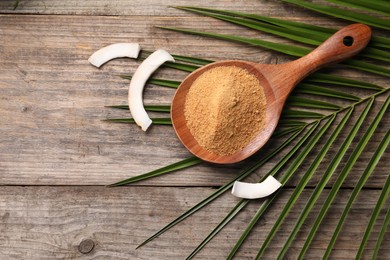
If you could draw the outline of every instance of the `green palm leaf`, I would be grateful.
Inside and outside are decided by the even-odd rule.
[[[215,228],[213,230],[201,243],[187,258],[188,259],[192,258],[197,253],[221,230],[240,212],[240,210],[244,208],[251,200],[242,199],[236,205],[228,214],[220,224]],[[266,178],[271,175],[275,175],[287,162],[292,156],[294,156],[299,149],[305,142],[319,125],[317,121],[316,125],[312,126],[309,130],[299,141],[276,165],[272,168],[270,172],[263,176],[260,182]],[[267,198],[263,204],[264,205],[271,202]],[[301,131],[297,132],[294,138],[298,136],[298,135],[303,129],[301,127]],[[234,184],[233,180],[229,188]],[[260,164],[259,167],[264,164]],[[245,239],[243,237],[242,241]]]
[[[376,205],[369,221],[369,223],[364,234],[362,241],[355,259],[361,259],[363,251],[364,251],[365,247],[372,229],[379,215],[381,210],[387,199],[390,193],[390,175],[388,175],[388,176]]]
[[[236,17],[248,18],[253,20],[265,22],[271,24],[290,29],[298,31],[304,33],[308,33],[313,35],[317,35],[323,33],[327,34],[329,38],[329,36],[337,31],[336,29],[328,28],[300,22],[286,20],[264,16],[256,14],[251,14],[234,11],[223,10],[206,8],[186,6],[179,6],[175,8],[190,11],[195,10],[209,12],[209,13],[224,14],[231,16]],[[373,36],[368,46],[374,47],[385,48],[390,48],[390,39],[383,37]]]
[[[170,27],[157,27],[159,28],[167,30],[185,33],[189,34],[198,35],[229,41],[244,43],[255,46],[258,46],[293,56],[301,57],[309,53],[311,49],[307,48],[288,45],[287,44],[275,43],[258,39],[249,38],[245,37],[230,35],[214,33],[198,31],[190,29],[186,29]],[[361,61],[355,60],[349,60],[342,62],[349,67],[360,70],[384,76],[390,76],[390,70],[384,67],[379,66],[369,63]],[[167,66],[170,64],[166,63],[165,65]],[[180,67],[178,64],[176,67]]]
[[[373,260],[377,259],[377,256],[379,252],[383,238],[390,223],[390,207],[389,207],[386,214],[385,219],[383,223],[381,231],[376,244],[374,252],[372,258]]]
[[[160,86],[168,87],[172,88],[176,88],[180,85],[180,81],[169,80],[165,79],[160,79],[152,78],[147,81],[147,84],[152,84]],[[131,80],[132,78],[132,76],[130,75],[120,75],[121,78]]]
[[[358,182],[354,188],[352,193],[341,216],[339,221],[334,232],[324,255],[323,259],[328,259],[334,245],[340,232],[344,222],[354,201],[373,171],[385,151],[387,147],[390,142],[390,130],[388,130],[387,133],[379,145],[370,161],[367,166],[364,172],[361,176]]]
[[[352,168],[361,154],[367,144],[373,135],[374,132],[384,115],[390,102],[390,96],[389,96],[379,112],[359,142],[343,168],[332,188],[323,205],[318,216],[317,217],[313,226],[310,230],[309,236],[306,240],[301,252],[299,258],[302,258],[306,252],[318,228],[325,216],[346,177],[347,177]]]
[[[312,163],[298,184],[279,216],[261,247],[257,255],[258,258],[261,257],[267,247],[279,228],[282,223],[297,200],[301,194],[308,182],[311,178],[315,172],[325,156],[329,150],[331,146],[342,130],[346,124],[351,114],[352,114],[353,108],[350,108],[330,137],[326,143]]]
[[[306,157],[312,150],[316,144],[332,123],[335,117],[333,115],[322,128],[313,136],[305,147],[304,147],[302,152],[298,155],[296,157],[292,164],[288,168],[283,175],[279,181],[281,182],[283,186],[284,186],[296,171]],[[269,198],[265,199],[265,200],[251,220],[241,236],[232,249],[227,258],[230,259],[234,256],[254,226],[263,214],[274,199],[280,194],[281,190],[279,190],[275,195]],[[318,127],[320,122],[318,122],[310,129],[313,130],[308,136],[311,136],[314,130]]]
[[[373,98],[371,98],[367,105],[365,109],[359,117],[357,121],[354,125],[338,151],[326,170],[309,199],[303,210],[300,214],[296,223],[293,229],[283,247],[281,253],[280,251],[279,257],[284,256],[292,242],[295,237],[306,219],[313,206],[319,197],[325,186],[328,181],[338,166],[357,133],[360,128],[370,109],[373,103]]]
[[[146,111],[163,112],[168,112],[169,114],[171,106],[169,105],[145,105],[144,107]],[[127,105],[114,105],[112,106],[106,106],[109,108],[120,109],[124,110],[128,110],[129,108],[129,106]]]
[[[328,88],[326,88],[306,83],[301,83],[296,87],[295,92],[298,93],[310,94],[314,95],[330,97],[346,100],[353,101],[359,101],[360,99],[359,97],[344,92],[338,91]]]
[[[312,31],[310,32],[292,27],[288,28],[282,27],[257,20],[233,17],[228,15],[220,14],[216,13],[215,10],[200,10],[199,8],[183,7],[177,7],[180,9],[200,14],[211,17],[228,22],[248,28],[268,33],[306,44],[318,46],[324,41],[332,35],[330,33],[320,32],[317,31],[314,35]],[[361,56],[370,58],[390,62],[390,55],[388,52],[377,49],[372,47],[368,47],[359,55]]]
[[[318,109],[333,110],[339,110],[340,106],[327,102],[307,98],[292,96],[290,96],[287,100],[286,105],[288,106],[292,106],[310,108]]]
[[[388,2],[387,3],[378,1],[373,1],[353,0],[328,0],[326,1],[331,2],[350,7],[355,7],[364,10],[382,13],[388,15],[390,12],[390,8]]]
[[[347,11],[334,7],[327,6],[308,2],[300,0],[281,0],[281,1],[294,4],[314,11],[340,18],[356,22],[362,23],[383,29],[390,30],[390,21],[356,12],[351,11]]]

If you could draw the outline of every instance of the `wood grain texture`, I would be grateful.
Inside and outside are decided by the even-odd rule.
[[[146,246],[134,250],[141,242],[189,208],[213,192],[213,187],[224,184],[279,144],[280,140],[271,139],[260,153],[242,163],[230,166],[215,166],[204,163],[189,169],[139,183],[143,185],[109,189],[101,186],[149,171],[183,159],[190,155],[178,141],[171,126],[153,126],[147,134],[134,125],[113,124],[100,121],[106,118],[129,117],[128,112],[103,108],[108,105],[126,104],[128,82],[116,76],[125,73],[132,74],[141,62],[124,59],[114,60],[98,69],[88,64],[87,59],[94,51],[108,44],[119,42],[139,42],[144,49],[164,48],[172,53],[206,58],[215,60],[238,59],[261,63],[281,64],[293,58],[260,48],[160,30],[154,26],[182,27],[245,36],[284,43],[292,43],[286,40],[174,9],[168,5],[195,5],[194,1],[184,0],[109,1],[105,0],[65,1],[56,0],[28,1],[21,0],[17,9],[13,10],[14,0],[1,0],[0,5],[0,259],[184,259],[220,221],[238,200],[227,194]],[[375,203],[389,171],[390,154],[387,150],[354,205],[332,253],[332,259],[350,259],[354,257]],[[195,3],[200,6],[256,13],[340,29],[349,23],[276,1],[247,0],[243,1],[219,0]],[[390,127],[390,121],[387,116],[381,123],[371,141],[345,182],[308,253],[308,259],[319,259],[325,249],[350,193],[383,136]],[[252,202],[198,255],[197,259],[224,259],[257,209],[259,202]],[[265,259],[274,259],[306,201],[348,132],[344,131],[331,149],[271,244]],[[290,195],[292,189],[286,189],[256,226],[237,255],[237,259],[252,259]],[[165,104],[171,102],[175,90],[148,85],[144,97],[147,104]],[[336,67],[326,71],[388,87],[388,78]],[[328,191],[326,190],[288,253],[288,258],[295,259]],[[364,256],[370,259],[384,216],[383,209],[370,237]],[[289,182],[289,186],[296,185],[317,153],[312,152]],[[245,180],[253,182],[258,181],[278,160],[286,150]],[[160,69],[155,77],[181,80],[188,74],[167,69]],[[389,259],[390,238],[387,231],[378,259]],[[84,239],[91,239],[96,245],[89,254],[81,254],[78,247]],[[365,131],[383,103],[385,97],[380,96],[363,127]],[[360,104],[347,126],[349,130],[364,107]],[[331,186],[346,161],[346,156],[330,181]],[[349,154],[363,135],[363,130],[353,142]],[[369,92],[355,90],[354,95],[367,96]],[[328,132],[320,141],[322,146],[329,136]],[[387,36],[385,32],[374,32]]]
[[[258,33],[207,18],[200,20],[196,17],[168,19],[162,16],[109,17],[91,16],[86,19],[82,16],[2,15],[0,19],[0,60],[0,87],[2,95],[0,101],[0,184],[19,185],[104,185],[146,172],[186,158],[189,154],[178,141],[171,126],[155,126],[146,134],[134,125],[121,125],[102,122],[102,118],[129,117],[127,111],[120,111],[103,108],[107,105],[126,104],[128,81],[120,79],[116,74],[133,73],[140,62],[123,59],[111,61],[99,70],[88,64],[87,59],[95,50],[110,43],[127,41],[138,42],[146,49],[165,48],[173,53],[219,59],[246,59],[263,63],[281,63],[292,59],[259,48],[158,30],[152,25],[192,26],[208,30],[211,22],[214,31],[253,37],[258,37]],[[212,167],[206,164],[164,177],[141,183],[149,185],[208,186],[218,186],[232,179],[248,162],[228,167]],[[175,90],[152,86],[148,86],[145,93],[145,104],[165,104],[171,101]],[[353,78],[364,80],[386,86],[387,78],[340,69],[338,73]],[[381,163],[367,185],[371,187],[381,187],[387,175],[386,165]],[[371,155],[390,123],[386,119],[363,156]],[[162,68],[155,76],[165,78],[182,79],[187,74]],[[351,180],[354,184],[368,161],[363,161],[351,172]],[[257,174],[262,175],[271,168],[269,163]],[[384,101],[382,96],[374,111],[378,111],[380,104]],[[261,153],[248,161],[262,157]],[[387,152],[383,161],[390,159]],[[269,147],[274,147],[275,142],[270,142]],[[263,39],[273,38],[264,34]],[[324,162],[331,161],[331,155]],[[320,173],[313,183],[320,179]],[[208,46],[207,50],[198,46]],[[347,181],[346,186],[353,185]]]
[[[228,193],[213,204],[140,249],[134,248],[150,235],[184,211],[212,192],[210,188],[164,188],[142,187],[107,188],[93,187],[1,187],[0,192],[0,254],[3,259],[104,259],[108,258],[125,259],[184,259],[204,237],[235,204],[238,200]],[[332,253],[332,259],[349,259],[353,258],[379,194],[377,190],[364,190],[354,205]],[[240,235],[246,224],[255,212],[260,202],[253,202],[198,255],[197,259],[224,259],[235,241]],[[236,259],[252,259],[292,191],[287,189],[259,222],[238,254]],[[337,221],[351,191],[347,190],[340,193],[325,220],[326,225],[320,227],[319,233],[314,240],[312,248],[306,256],[310,259],[316,259],[322,255],[333,232],[333,227]],[[264,259],[274,259],[286,238],[285,232],[289,231],[311,192],[306,190],[273,241]],[[288,259],[295,259],[319,209],[318,205],[308,219],[288,253]],[[385,211],[382,211],[375,226],[364,253],[366,258],[372,254],[376,239],[380,231],[379,223],[383,222]],[[94,241],[95,247],[91,253],[82,255],[78,250],[79,243],[87,238]],[[390,253],[389,234],[386,234],[379,257],[384,260]],[[323,202],[323,195],[318,203]]]

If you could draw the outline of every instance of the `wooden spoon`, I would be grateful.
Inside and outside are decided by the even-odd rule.
[[[215,163],[226,164],[238,162],[250,156],[260,149],[267,141],[274,131],[276,127],[285,102],[289,94],[298,83],[309,74],[329,64],[336,63],[351,57],[361,51],[368,43],[371,37],[371,28],[362,24],[352,24],[338,31],[314,50],[305,56],[297,60],[283,64],[259,64],[251,62],[231,60],[215,62],[198,69],[186,77],[177,90],[172,102],[171,113],[171,117],[174,128],[177,135],[185,147],[196,156],[203,160]],[[251,142],[242,149],[230,155],[221,155],[215,154],[201,147],[195,139],[186,124],[186,119],[184,113],[185,102],[187,94],[193,83],[201,74],[208,70],[220,66],[235,66],[246,69],[250,73],[256,76],[264,90],[267,102],[265,114],[265,126],[255,137]]]

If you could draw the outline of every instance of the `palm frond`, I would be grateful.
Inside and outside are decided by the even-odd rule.
[[[378,259],[377,257],[380,249],[381,247],[382,241],[384,237],[388,227],[390,223],[390,207],[389,207],[386,214],[385,219],[383,223],[381,231],[376,244],[372,258],[373,259]]]
[[[320,130],[313,136],[311,136],[314,131],[320,124],[319,120],[312,128],[312,132],[308,133],[308,137],[312,137],[303,149],[303,151],[296,156],[292,163],[284,173],[280,180],[283,186],[285,185],[295,172],[320,139],[322,136],[330,126],[335,118],[334,114]],[[273,200],[281,193],[280,189],[276,194],[266,199],[252,218],[241,236],[232,249],[227,258],[232,259],[246,238],[249,234],[253,227],[264,213]]]
[[[387,133],[377,148],[363,173],[355,186],[342,214],[330,241],[327,248],[325,253],[323,259],[328,259],[340,232],[349,211],[353,203],[360,191],[363,187],[378,163],[390,142],[390,130],[388,130]],[[377,259],[374,256],[373,259]]]
[[[146,111],[161,112],[165,112],[169,113],[170,111],[171,106],[169,105],[145,105],[144,107]],[[120,109],[124,110],[128,110],[129,108],[129,106],[127,105],[113,105],[111,106],[105,106],[108,108]]]
[[[345,126],[353,111],[353,108],[350,108],[344,116],[342,120],[329,138],[328,140],[320,151],[320,152],[311,164],[309,168],[305,173],[296,187],[297,187],[293,192],[272,228],[262,245],[256,257],[261,257],[264,252],[272,239],[275,236],[276,232],[279,228],[291,209],[301,194],[308,182],[311,178],[315,172],[329,150],[331,146],[335,140],[339,135],[341,131]]]
[[[257,20],[250,19],[246,18],[239,18],[231,15],[223,14],[218,14],[215,9],[203,10],[198,9],[200,8],[182,7],[178,7],[180,9],[200,14],[211,17],[238,25],[258,31],[264,32],[279,36],[287,39],[306,44],[311,45],[318,46],[324,41],[331,36],[331,33],[321,32],[316,32],[314,35],[312,31],[301,30],[298,26],[298,28],[292,27],[287,28]],[[390,62],[390,55],[388,52],[377,49],[373,47],[368,47],[360,54],[358,56],[366,57],[370,58]]]
[[[390,97],[388,97],[387,100],[367,130],[364,135],[360,140],[345,165],[332,187],[332,188],[323,205],[316,219],[314,224],[310,230],[309,236],[308,236],[302,249],[299,258],[303,257],[312,241],[312,240],[324,218],[327,212],[335,198],[339,190],[345,179],[348,175],[363,151],[369,141],[373,135],[375,130],[379,124],[385,113],[390,102]],[[279,256],[283,256],[282,254]]]
[[[242,199],[236,205],[228,214],[220,224],[215,228],[213,230],[190,255],[187,259],[191,258],[204,247],[204,245],[208,243],[211,239],[231,221],[240,211],[242,209],[250,202],[250,200]],[[291,157],[295,155],[298,150],[305,142],[315,130],[319,124],[318,122],[308,130],[308,131],[290,151],[265,175],[261,178],[260,182],[266,178],[271,175],[272,176],[276,174],[287,162]],[[263,204],[264,210],[267,203],[271,203],[271,200],[266,199]],[[295,139],[302,130],[299,132],[297,132]],[[257,168],[264,164],[260,164]],[[232,181],[231,186],[234,182]]]
[[[388,15],[390,12],[390,8],[388,3],[384,2],[377,1],[373,1],[353,0],[327,0],[328,2],[332,2],[337,4],[342,5],[349,7],[354,7],[363,10],[374,12],[376,12]]]
[[[259,46],[268,49],[272,50],[292,56],[301,57],[309,53],[311,49],[303,47],[294,46],[286,44],[276,43],[258,39],[251,38],[232,35],[223,34],[215,33],[200,31],[189,29],[178,28],[172,27],[157,27],[162,29],[184,33],[209,37],[217,39],[243,43],[255,46]],[[352,68],[367,72],[384,76],[390,76],[390,70],[384,67],[379,66],[369,63],[357,60],[350,59],[341,63]]]
[[[260,21],[286,28],[299,31],[299,32],[306,33],[314,35],[325,33],[329,36],[337,31],[336,29],[319,26],[296,21],[292,21],[269,17],[251,13],[244,13],[235,11],[215,9],[187,6],[177,6],[176,8],[189,11],[196,10],[208,12],[212,13],[230,15],[228,16],[247,18],[257,21]],[[383,37],[373,36],[369,45],[370,47],[381,48],[390,48],[390,39]]]
[[[297,5],[317,12],[351,21],[362,23],[375,27],[383,29],[390,30],[390,21],[376,17],[367,15],[362,13],[359,13],[351,11],[347,11],[339,8],[323,5],[311,3],[306,1],[298,0],[281,0],[281,1]]]
[[[357,259],[361,259],[362,255],[369,237],[372,229],[379,215],[382,208],[390,194],[390,174],[389,174],[385,183],[383,187],[382,191],[375,207],[373,211],[367,227],[364,234],[362,241],[357,253],[356,258]]]
[[[279,255],[280,256],[284,256],[292,242],[306,219],[313,206],[319,197],[325,186],[341,161],[343,157],[348,149],[361,126],[369,111],[375,99],[371,98],[366,107],[354,125],[346,138],[342,144],[338,151],[325,171],[325,172],[313,192],[304,208],[301,212],[295,225],[292,231],[289,235]]]
[[[284,109],[277,128],[272,138],[277,139],[283,137],[287,137],[277,148],[258,157],[254,156],[255,162],[241,172],[238,176],[215,191],[210,195],[166,225],[143,242],[139,247],[151,241],[214,201],[230,189],[235,181],[244,179],[268,162],[282,151],[289,149],[260,181],[270,175],[276,175],[282,172],[283,167],[288,166],[279,180],[285,185],[314,148],[318,148],[318,152],[296,187],[258,252],[257,259],[265,252],[302,192],[337,139],[342,138],[340,133],[344,131],[352,113],[359,113],[351,129],[348,129],[346,137],[341,140],[341,145],[320,179],[304,208],[301,212],[278,257],[284,257],[318,199],[346,155],[366,119],[377,96],[387,94],[387,99],[350,156],[337,178],[320,211],[300,253],[299,259],[303,257],[345,179],[358,159],[384,115],[389,104],[388,89],[372,83],[316,72],[298,86],[290,97]],[[180,9],[211,17],[241,26],[271,34],[308,45],[318,45],[336,31],[335,29],[258,15],[232,11],[211,9],[198,7],[177,7]],[[297,57],[305,56],[312,49],[239,36],[196,31],[191,29],[160,27],[164,29],[253,45]],[[353,190],[323,258],[329,257],[353,202],[356,198],[384,152],[390,141],[388,130]],[[283,0],[309,9],[345,19],[354,20],[382,28],[390,28],[390,21],[353,12],[347,12],[338,8],[311,3],[300,0]],[[199,159],[192,157],[164,167],[111,185],[123,185],[159,176],[201,163]],[[390,62],[390,55],[387,51],[390,47],[390,38],[374,36],[365,51],[360,56],[384,62]],[[283,192],[283,188],[264,200],[231,250],[228,259],[233,257],[260,218],[264,215],[274,199]],[[250,200],[240,200],[221,221],[194,250],[187,258],[192,258],[244,209]],[[214,61],[207,59],[173,54],[176,63],[165,63],[164,67],[190,72]],[[361,256],[378,215],[390,192],[388,177],[363,238],[357,257]],[[343,65],[362,71],[390,77],[390,70],[383,66],[362,61],[358,59],[348,59]],[[377,0],[372,6],[361,0],[327,0],[342,5],[349,5],[367,11],[376,11],[384,3]],[[147,83],[170,88],[178,88],[180,81],[152,78]],[[388,210],[375,249],[373,258],[377,255],[387,226],[390,221],[390,210]],[[328,133],[335,122],[335,118],[340,117],[343,112],[343,117],[323,146],[319,148],[323,134]],[[170,105],[147,105],[146,110],[167,113],[170,109]],[[351,94],[346,89],[354,89],[372,93],[365,97]],[[132,118],[113,118],[105,121],[124,123],[134,123]],[[154,124],[171,124],[170,118],[152,118]],[[356,112],[355,107],[363,103],[368,103],[362,112]],[[144,51],[139,59],[143,59],[152,52]],[[111,106],[111,108],[128,109],[126,105]],[[131,75],[121,75],[122,78],[131,79]]]

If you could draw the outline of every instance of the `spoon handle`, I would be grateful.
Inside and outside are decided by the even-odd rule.
[[[279,72],[278,76],[284,78],[289,84],[278,84],[278,96],[283,98],[287,96],[295,86],[297,84],[304,78],[311,73],[323,67],[333,63],[337,63],[353,56],[362,50],[369,43],[371,36],[371,30],[369,26],[362,24],[353,24],[343,28],[334,34],[314,50],[301,58],[294,61],[276,66],[281,66]]]

